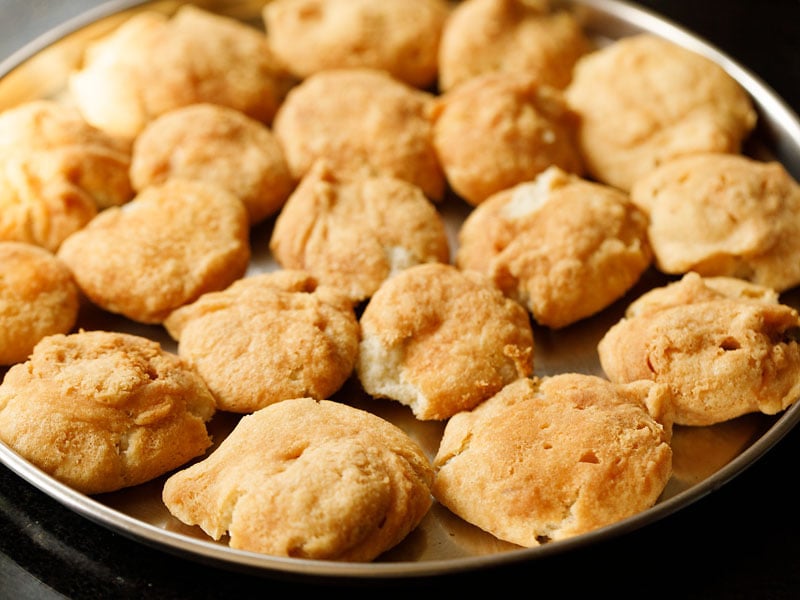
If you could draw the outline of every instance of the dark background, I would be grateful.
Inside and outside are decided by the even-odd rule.
[[[800,598],[800,518],[797,489],[800,430],[787,435],[759,461],[730,482],[676,514],[627,535],[588,548],[513,566],[418,580],[328,581],[252,576],[183,560],[109,531],[68,510],[0,465],[0,598],[28,599],[73,598],[252,598],[300,592],[381,594],[386,589],[401,593],[460,594],[474,586],[476,593],[534,598],[590,596],[599,597],[769,599]],[[706,39],[771,86],[797,112],[800,106],[800,0],[647,0],[636,4],[651,9]],[[61,22],[101,3],[89,0],[0,0],[0,60]]]

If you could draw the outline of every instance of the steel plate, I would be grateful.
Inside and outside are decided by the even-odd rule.
[[[674,474],[656,506],[626,520],[591,533],[529,549],[505,543],[459,519],[436,503],[421,525],[399,545],[372,563],[347,563],[283,558],[230,549],[224,542],[213,542],[199,528],[186,526],[172,517],[159,499],[164,477],[137,487],[91,497],[79,493],[51,478],[0,442],[0,461],[28,482],[76,513],[141,543],[188,559],[258,574],[282,574],[356,578],[391,578],[441,574],[537,559],[620,536],[671,515],[728,482],[760,458],[800,421],[800,403],[777,416],[751,415],[710,427],[676,428],[674,439]],[[601,43],[647,30],[710,57],[724,67],[750,93],[759,113],[759,124],[744,150],[750,157],[780,160],[796,179],[800,177],[800,120],[782,100],[753,74],[694,34],[644,9],[617,0],[575,0],[564,2],[579,13],[587,29]],[[136,11],[153,8],[171,13],[183,2],[149,2],[111,1],[52,30],[0,63],[0,110],[34,98],[63,95],[68,72],[78,64],[82,51],[90,41],[107,33]],[[602,375],[595,346],[610,325],[618,320],[629,302],[648,288],[665,283],[667,278],[651,270],[627,296],[596,316],[556,332],[535,326],[537,376],[571,371]],[[443,423],[417,421],[408,409],[393,402],[362,398],[355,385],[347,384],[334,398],[364,408],[395,422],[417,440],[431,457],[435,455]],[[161,327],[139,325],[96,309],[81,314],[80,327],[124,330],[156,339],[173,352],[176,346]],[[195,5],[260,26],[260,1],[205,1]],[[252,230],[253,258],[249,274],[277,269],[268,251],[272,219]],[[441,207],[454,248],[456,230],[469,210],[464,203],[450,198]],[[210,426],[218,444],[236,423],[237,416],[218,412]],[[780,300],[798,308],[800,291],[792,290]]]

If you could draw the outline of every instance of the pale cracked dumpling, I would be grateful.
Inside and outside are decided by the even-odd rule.
[[[508,385],[474,409],[457,414],[447,422],[434,463],[433,496],[456,515],[503,540],[527,547],[533,547],[583,534],[620,521],[650,508],[659,498],[672,475],[671,422],[667,387],[646,380],[620,386],[597,376],[569,373],[542,378],[524,378]]]
[[[552,167],[535,179],[495,194],[473,210],[460,229],[456,263],[460,268],[478,271],[486,275],[508,296],[525,305],[539,324],[554,328],[562,328],[599,312],[620,298],[634,286],[651,264],[652,252],[648,243],[646,214],[629,200],[627,195],[613,187],[586,180]]]
[[[329,397],[341,387],[353,371],[358,350],[359,326],[351,301],[332,287],[321,285],[306,272],[295,270],[280,270],[246,277],[235,282],[226,289],[205,294],[195,301],[174,311],[163,321],[167,331],[178,343],[178,353],[202,375],[214,394],[219,409],[239,413],[247,413],[288,398],[307,396],[320,399]]]
[[[449,264],[429,263],[408,268],[384,282],[370,300],[360,318],[361,336],[356,372],[365,391],[375,397],[389,398],[409,407],[418,420],[444,420],[461,411],[473,408],[511,382],[533,373],[534,341],[529,315],[523,306],[505,296],[483,275],[474,271],[464,272]]]
[[[70,76],[67,89],[86,120],[101,129],[132,140],[150,120],[170,110],[198,102],[208,102],[227,106],[265,123],[270,123],[288,85],[287,77],[274,58],[264,33],[246,23],[187,4],[179,7],[172,16],[153,10],[137,12],[109,34],[89,44],[84,54],[82,64]]]
[[[85,225],[102,209],[127,203],[134,195],[129,179],[130,145],[126,140],[108,134],[88,124],[73,106],[51,100],[32,100],[0,112],[0,239],[36,244],[54,252],[65,238]]]
[[[369,298],[380,286],[384,280],[413,265],[430,262],[450,262],[450,247],[443,219],[434,206],[417,186],[406,181],[391,177],[367,177],[350,181],[340,181],[332,170],[321,161],[303,179],[277,217],[270,241],[270,247],[276,260],[285,268],[306,270],[323,284],[336,288],[356,303]]]
[[[215,540],[227,534],[229,547],[283,557],[356,562],[370,562],[402,541],[422,520],[432,505],[430,490],[434,471],[424,452],[403,430],[373,414],[342,403],[298,397],[277,403],[243,417],[232,431],[208,458],[172,475],[164,485],[162,499],[169,511],[185,524],[197,525]]]
[[[650,291],[631,305],[623,318],[610,328],[598,344],[598,353],[602,369],[611,381],[622,383],[648,379],[667,385],[673,398],[674,423],[682,425],[705,426],[730,420],[749,413],[777,414],[795,403],[800,395],[800,345],[796,339],[800,327],[800,316],[794,308],[778,302],[772,290],[744,282],[740,285],[726,278],[705,279],[691,272],[678,282]]]
[[[649,215],[648,235],[653,249],[655,264],[664,273],[678,276],[692,270],[704,276],[721,276],[736,277],[783,292],[800,284],[800,185],[778,161],[761,161],[746,156],[720,153],[699,153],[670,160],[635,181],[630,198]]]
[[[138,485],[162,475],[203,454],[213,443],[205,425],[215,413],[214,399],[201,377],[176,356],[163,350],[159,344],[147,338],[116,332],[82,330],[69,335],[57,334],[45,337],[38,343],[27,361],[11,367],[0,386],[0,439],[29,462],[63,483],[85,494],[98,494]]]

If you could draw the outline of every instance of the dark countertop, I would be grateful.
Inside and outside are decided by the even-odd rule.
[[[71,598],[251,598],[286,592],[364,591],[372,595],[382,591],[443,593],[487,585],[497,593],[547,597],[554,593],[568,597],[580,594],[669,598],[800,598],[800,515],[793,503],[796,497],[795,464],[800,453],[800,430],[789,433],[759,461],[732,480],[678,513],[631,533],[591,547],[522,564],[457,575],[416,580],[354,582],[307,580],[248,575],[186,560],[143,545],[73,513],[0,465],[0,598],[28,599]],[[646,0],[638,4],[652,9],[708,40],[766,82],[796,111],[800,110],[800,0]],[[100,3],[92,0],[0,0],[0,59],[62,21]]]

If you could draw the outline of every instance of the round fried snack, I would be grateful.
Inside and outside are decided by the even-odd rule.
[[[569,172],[580,174],[583,169],[576,140],[577,117],[565,103],[560,91],[538,84],[534,78],[525,74],[499,72],[478,76],[438,98],[433,112],[434,146],[447,179],[454,192],[471,205],[476,206],[493,194],[534,178],[552,165]]]
[[[285,270],[255,275],[238,280],[225,290],[205,294],[196,301],[173,312],[164,322],[166,329],[178,343],[178,353],[202,375],[215,396],[218,408],[229,412],[248,413],[288,398],[305,396],[321,399],[329,397],[343,385],[354,369],[359,339],[359,327],[351,301],[332,288],[318,285],[316,279],[301,271]]]
[[[68,268],[50,252],[40,247],[20,242],[0,241],[0,365],[10,365],[25,360],[39,341],[47,335],[69,332],[76,323],[79,307],[79,296],[78,289]]]
[[[132,139],[155,117],[178,107],[201,102],[208,102],[231,107],[267,124],[271,121],[287,87],[286,76],[278,66],[263,32],[233,18],[215,14],[192,5],[183,5],[171,17],[154,10],[137,12],[109,34],[87,46],[82,66],[69,77],[69,91],[86,120],[103,130]]]
[[[444,420],[460,411],[473,408],[511,382],[533,373],[534,341],[529,317],[524,307],[503,295],[485,276],[476,272],[462,272],[450,264],[431,263],[408,268],[383,283],[367,304],[360,320],[362,337],[355,370],[365,391],[375,397],[389,398],[409,407],[418,420]]]
[[[270,243],[274,257],[284,268],[305,269],[322,283],[335,288],[357,303],[369,298],[387,278],[408,267],[427,262],[450,262],[449,242],[442,217],[418,187],[405,181],[389,177],[369,177],[348,182],[339,181],[330,169],[320,162],[303,179],[282,210],[275,223]]]
[[[700,153],[671,160],[638,179],[631,190],[631,199],[650,215],[648,232],[658,269],[669,274],[682,274],[693,270],[704,276],[728,276],[741,278],[782,292],[800,284],[800,222],[797,217],[800,212],[800,184],[776,161],[764,162],[740,155]]]
[[[279,143],[267,126],[237,110],[219,105],[201,103],[174,109],[149,122],[134,142],[130,172],[131,181],[137,191],[174,177],[209,182],[229,190],[243,202],[248,211],[251,224],[257,223],[279,211],[295,186]]]
[[[212,444],[205,425],[215,411],[213,398],[200,377],[173,355],[164,351],[157,343],[145,338],[121,333],[100,331],[81,331],[70,335],[52,334],[38,343],[28,361],[11,367],[0,387],[0,438],[24,458],[61,482],[85,494],[104,493],[143,483],[180,466],[203,453]]]
[[[672,473],[671,428],[667,387],[644,381],[618,386],[596,376],[568,373],[541,379],[519,379],[474,409],[454,416],[448,421],[434,462],[435,476],[432,493],[437,500],[460,517],[503,540],[530,547],[582,534],[614,523],[652,507],[664,489]]]
[[[429,116],[434,95],[404,84],[383,71],[364,68],[324,70],[306,79],[290,91],[275,117],[272,129],[282,146],[291,171],[296,180],[301,179],[318,159],[324,159],[330,163],[332,169],[341,180],[378,175],[395,177],[418,185],[430,200],[439,201],[444,195],[445,181],[432,141],[432,127]]]
[[[661,307],[653,301],[612,326],[598,344],[598,353],[603,370],[611,381],[628,382],[645,379],[665,384],[671,389],[674,406],[674,422],[681,425],[702,426],[723,422],[750,413],[776,414],[792,405],[800,394],[800,345],[796,339],[800,318],[796,310],[786,305],[762,300],[721,294],[707,299],[708,293],[695,300],[689,295],[685,304],[664,303]]]
[[[0,240],[19,241],[39,245],[54,253],[65,238],[85,225],[103,208],[126,203],[134,195],[129,180],[130,150],[128,144],[89,125],[73,107],[50,100],[33,100],[0,112]]]
[[[264,6],[263,17],[272,51],[291,73],[301,79],[327,69],[363,67],[385,70],[397,79],[415,87],[426,88],[435,82],[438,72],[438,51],[441,32],[449,12],[448,2],[441,0],[295,0],[273,0]]]
[[[447,91],[473,77],[494,71],[529,73],[540,84],[562,89],[570,83],[574,66],[578,59],[594,48],[575,15],[565,10],[552,10],[547,1],[533,2],[529,0],[467,0],[458,3],[445,24],[439,48],[439,90]]]
[[[232,432],[207,459],[172,475],[164,485],[162,498],[169,511],[184,523],[199,526],[215,540],[228,533],[231,548],[287,557],[344,561],[371,561],[403,540],[419,524],[433,503],[429,492],[434,472],[424,452],[403,430],[373,414],[333,401],[302,398],[285,400],[243,417]]]
[[[572,81],[566,89],[567,101],[580,115],[579,141],[588,174],[596,179],[627,191],[637,179],[671,158],[698,152],[739,153],[744,140],[754,128],[758,116],[745,89],[719,65],[708,58],[651,34],[646,33],[620,39],[581,58],[576,65]]]
[[[526,306],[538,323],[553,328],[561,328],[597,313],[627,293],[651,264],[652,255],[647,238],[647,220],[645,214],[625,194],[613,187],[585,180],[552,167],[534,180],[497,193],[475,208],[461,225],[456,263],[460,268],[476,270],[488,276],[502,292]]]
[[[204,293],[225,288],[246,272],[250,256],[248,215],[242,202],[228,191],[210,184],[190,180],[170,179],[163,184],[146,188],[125,206],[108,208],[81,230],[71,235],[61,246],[57,254],[71,269],[79,286],[90,301],[104,309],[143,323],[160,323],[172,311],[195,300]]]

